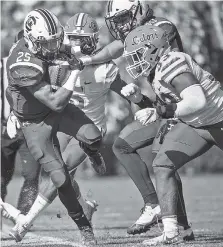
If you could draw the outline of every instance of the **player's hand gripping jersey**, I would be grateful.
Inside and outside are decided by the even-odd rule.
[[[28,120],[42,118],[49,113],[50,109],[39,101],[28,91],[27,87],[36,85],[42,81],[49,81],[48,76],[48,64],[42,60],[33,55],[26,46],[24,39],[23,37],[11,48],[7,62],[7,73],[8,77],[9,85],[6,92],[7,94],[7,98],[14,113],[19,118],[24,120]]]
[[[175,103],[180,101],[180,96],[176,93],[174,89],[171,85],[171,81],[177,76],[183,73],[188,72],[193,74],[200,83],[205,94],[206,99],[206,103],[205,107],[198,111],[185,117],[181,117],[182,120],[188,124],[196,127],[215,124],[223,120],[223,99],[222,101],[223,92],[220,88],[220,82],[216,81],[214,77],[208,72],[202,69],[188,54],[177,52],[172,51],[162,57],[157,65],[155,72],[155,76],[152,85],[155,92],[161,100],[166,103]]]
[[[79,76],[76,82],[76,86],[70,101],[71,104],[73,104],[79,108],[100,128],[105,129],[106,124],[105,113],[105,105],[107,97],[107,94],[111,85],[114,81],[119,71],[118,67],[112,62],[98,65],[90,65],[85,67],[83,71]],[[53,66],[49,68],[54,70],[57,68]],[[62,82],[58,82],[57,86],[61,86]]]

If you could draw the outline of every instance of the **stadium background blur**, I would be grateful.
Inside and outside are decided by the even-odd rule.
[[[223,1],[172,1],[146,1],[154,10],[155,16],[169,18],[177,27],[182,38],[185,50],[188,53],[205,69],[211,72],[217,79],[223,83],[223,72],[222,68],[223,60]],[[99,47],[107,44],[113,40],[107,29],[104,19],[106,11],[106,1],[50,1],[23,0],[19,1],[1,1],[1,57],[7,56],[15,36],[22,28],[24,19],[27,13],[36,8],[45,8],[50,10],[57,15],[63,26],[72,15],[78,12],[84,12],[88,13],[97,19],[100,27],[100,40]],[[133,117],[127,103],[114,93],[110,93],[107,101],[106,110],[108,121],[108,129],[102,149],[102,153],[107,164],[108,170],[108,175],[126,174],[124,169],[119,165],[111,149],[112,144],[114,139],[125,125],[131,121]],[[223,154],[219,149],[215,147],[180,170],[182,173],[192,174],[202,172],[223,172],[223,168],[222,164]],[[91,175],[87,165],[85,164],[79,173],[80,176]],[[124,68],[120,65],[123,78],[127,78]],[[17,173],[20,170],[18,163],[17,167]]]

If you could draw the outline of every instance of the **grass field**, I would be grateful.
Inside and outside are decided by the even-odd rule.
[[[133,236],[128,236],[125,229],[136,220],[139,215],[139,211],[143,204],[139,194],[132,181],[127,177],[107,177],[103,178],[90,179],[86,181],[78,179],[83,194],[89,200],[94,199],[98,201],[99,205],[98,210],[93,217],[93,222],[95,233],[99,246],[117,247],[120,246],[141,246],[143,240],[160,234],[160,229],[156,227],[144,234]],[[190,246],[201,247],[218,247],[223,246],[223,184],[222,175],[201,175],[203,176],[183,177],[184,193],[188,212],[188,216],[194,230],[196,239],[195,241],[184,244],[182,245],[186,247]],[[67,215],[65,210],[57,198],[52,205],[45,211],[41,217],[37,219],[30,233],[28,233],[22,242],[16,243],[9,238],[1,241],[1,247],[12,247],[27,246],[31,247],[40,246],[56,247],[81,246],[79,241],[80,239],[78,231],[71,219]],[[8,195],[6,201],[15,205],[22,179],[14,178],[9,187]],[[5,231],[9,230],[10,222],[4,221],[3,230]]]

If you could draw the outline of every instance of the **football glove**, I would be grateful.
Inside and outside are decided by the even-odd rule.
[[[136,112],[134,118],[139,121],[142,125],[146,125],[156,121],[158,118],[159,120],[159,115],[157,113],[155,108],[146,108],[141,110],[140,110]]]
[[[129,100],[133,102],[133,103],[137,103],[141,101],[143,96],[141,93],[141,89],[135,84],[133,83],[131,83],[127,85],[122,88],[121,93],[121,94]]]
[[[21,128],[20,124],[17,118],[13,113],[14,112],[11,112],[8,118],[7,123],[7,128],[6,126],[8,136],[12,139],[16,137],[17,133],[17,130]]]

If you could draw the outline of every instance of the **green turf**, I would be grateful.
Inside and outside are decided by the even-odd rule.
[[[143,203],[137,190],[132,181],[126,177],[106,177],[104,178],[91,179],[86,181],[78,179],[82,191],[86,198],[90,200],[93,199],[97,200],[99,204],[98,210],[93,217],[93,222],[96,237],[100,246],[116,247],[121,246],[142,246],[140,243],[147,238],[159,235],[160,231],[158,227],[155,227],[150,231],[145,234],[133,236],[128,236],[125,229],[132,224],[138,217]],[[184,244],[183,246],[207,247],[218,247],[223,246],[223,184],[222,175],[201,175],[203,176],[185,177],[182,178],[183,182],[185,199],[187,208],[189,221],[191,222],[195,233],[196,240],[192,242]],[[5,240],[1,242],[2,246],[33,246],[31,247],[40,246],[57,247],[78,246],[79,236],[77,229],[71,219],[67,216],[66,212],[58,199],[43,213],[43,214],[36,222],[31,232],[24,238],[23,242],[16,244],[11,240]],[[7,201],[14,205],[18,196],[18,189],[21,184],[21,179],[14,178],[10,186]]]

